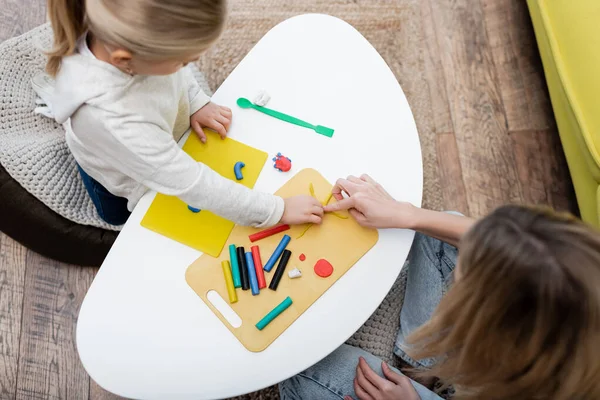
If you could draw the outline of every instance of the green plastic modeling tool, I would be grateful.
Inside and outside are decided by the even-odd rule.
[[[253,103],[249,100],[245,98],[241,97],[237,101],[238,106],[245,109],[252,108],[256,110],[265,114],[286,122],[313,130],[319,134],[329,137],[333,137],[334,130],[320,125],[313,125],[309,123],[294,117],[265,107],[259,106]]]

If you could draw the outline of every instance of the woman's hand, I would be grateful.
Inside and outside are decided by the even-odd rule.
[[[230,126],[232,118],[232,112],[229,108],[215,104],[216,103],[209,102],[190,117],[190,125],[198,135],[203,143],[206,143],[206,136],[202,128],[204,127],[215,131],[224,139]]]
[[[312,196],[304,195],[300,195],[284,199],[285,207],[283,215],[280,222],[289,225],[295,225],[307,223],[319,224],[321,223],[324,212],[322,204]]]
[[[371,228],[413,228],[418,208],[409,203],[396,201],[383,187],[367,175],[363,175],[359,178],[350,175],[347,179],[339,179],[333,187],[332,192],[337,201],[325,207],[325,212],[348,210],[360,225]],[[344,198],[343,193],[350,197]]]
[[[382,370],[385,378],[381,377],[374,371],[369,366],[365,360],[361,356],[356,371],[356,376],[354,380],[354,390],[357,396],[358,400],[421,400],[419,396],[408,378],[391,370],[386,363],[382,362]],[[345,400],[352,400],[352,397],[346,395]]]

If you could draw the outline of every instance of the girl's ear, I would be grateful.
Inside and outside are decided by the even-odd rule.
[[[116,49],[111,51],[109,55],[110,60],[111,64],[112,64],[123,70],[131,70],[132,53],[127,50],[123,49]]]

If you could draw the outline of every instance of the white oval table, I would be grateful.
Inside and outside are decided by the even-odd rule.
[[[186,269],[202,253],[141,227],[140,222],[155,195],[150,192],[140,201],[104,262],[82,304],[77,326],[77,348],[85,369],[96,382],[110,392],[134,399],[206,399],[225,398],[261,389],[290,377],[322,359],[343,343],[366,321],[383,299],[399,274],[412,242],[413,231],[381,230],[378,244],[358,262],[265,351],[255,354],[245,349],[186,283],[184,276]],[[267,161],[255,188],[273,193],[299,169],[314,167],[333,183],[339,177],[367,172],[381,182],[393,196],[420,206],[422,193],[422,163],[418,134],[407,100],[393,74],[375,49],[350,25],[334,17],[313,14],[295,17],[281,23],[268,32],[243,60],[214,95],[213,102],[231,107],[235,114],[229,136],[274,155],[279,151],[294,160],[291,173],[278,173]],[[332,139],[309,130],[284,123],[252,110],[242,110],[235,105],[238,97],[253,98],[263,88],[272,96],[269,107],[336,130]]]

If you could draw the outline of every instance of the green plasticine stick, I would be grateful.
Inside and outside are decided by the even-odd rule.
[[[231,244],[229,247],[230,257],[230,262],[232,273],[232,278],[234,283],[234,287],[236,288],[240,288],[241,286],[241,280],[238,261],[235,244]]]
[[[284,301],[277,306],[264,317],[255,325],[257,329],[262,330],[271,322],[284,311],[293,304],[292,300],[288,295]]]
[[[238,106],[245,109],[252,108],[256,110],[265,114],[286,122],[313,130],[319,134],[329,137],[333,137],[334,130],[320,125],[316,126],[304,121],[286,114],[264,107],[256,105],[249,100],[245,98],[241,97],[237,101]]]

